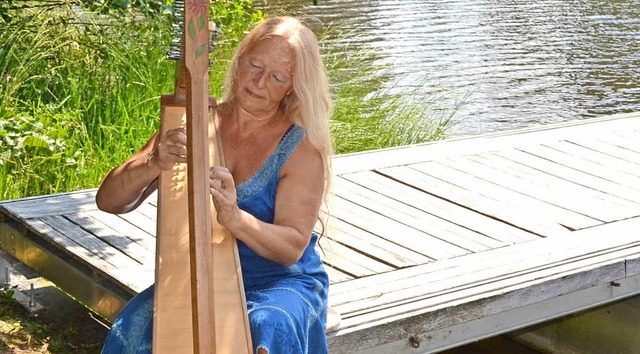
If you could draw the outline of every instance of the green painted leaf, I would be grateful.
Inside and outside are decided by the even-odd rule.
[[[199,16],[198,17],[198,31],[202,30],[205,26],[205,13],[203,13]]]
[[[193,22],[193,19],[190,19],[188,23],[188,32],[189,38],[193,41],[195,41],[196,35],[196,31],[195,26]]]
[[[194,56],[194,58],[198,58],[204,53],[206,46],[206,44],[201,44],[196,50]]]

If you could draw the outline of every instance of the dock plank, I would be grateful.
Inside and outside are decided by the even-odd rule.
[[[367,188],[396,199],[408,205],[453,223],[463,228],[469,229],[484,235],[504,244],[511,244],[538,239],[538,236],[500,221],[494,218],[488,218],[482,214],[470,209],[434,195],[425,192],[416,187],[401,183],[397,183],[392,179],[378,173],[367,171],[345,174],[341,177]]]
[[[517,149],[510,149],[499,153],[491,153],[494,157],[508,160],[510,163],[521,164],[551,175],[583,186],[589,188],[609,194],[628,201],[636,201],[640,200],[640,191],[621,184],[615,183],[611,181],[558,163]]]
[[[155,262],[155,249],[150,251],[128,237],[124,234],[117,232],[112,228],[99,220],[84,212],[68,214],[65,217],[70,221],[77,225],[81,228],[117,250],[121,253],[141,264],[147,264]],[[79,237],[86,239],[86,235]]]
[[[119,218],[120,217],[140,229],[150,234],[155,238],[157,225],[156,222],[157,215],[154,213],[149,213],[148,211],[145,213],[137,209],[124,214],[119,214]],[[148,209],[153,208],[150,204],[146,203],[141,204],[142,209]]]
[[[545,146],[538,145],[536,146],[529,146],[522,150],[540,157],[572,168],[610,181],[616,183],[626,186],[633,189],[640,190],[640,184],[638,184],[638,177],[630,175],[589,160],[576,158],[570,154],[562,151]]]
[[[342,329],[347,330],[352,326],[368,326],[367,336],[380,336],[373,327],[427,313],[445,304],[471,298],[493,298],[501,306],[512,306],[526,294],[532,303],[573,291],[584,286],[584,282],[594,285],[627,276],[624,263],[626,259],[638,259],[640,249],[640,241],[637,236],[637,231],[640,226],[640,217],[606,225],[607,233],[616,237],[603,238],[598,230],[593,229],[574,235],[582,241],[574,243],[572,239],[552,238],[541,240],[533,247],[528,244],[515,245],[509,250],[503,248],[492,251],[470,255],[462,262],[458,259],[451,259],[440,262],[362,279],[334,286],[331,301],[343,314]],[[465,320],[485,316],[500,308],[483,306],[482,312],[472,311],[464,313]],[[540,284],[552,279],[552,285],[542,285],[540,289],[532,291],[533,284]],[[583,271],[584,277],[568,279],[567,274],[575,274]],[[424,325],[438,327],[432,322],[420,322]],[[352,289],[346,292],[342,288]],[[548,252],[552,249],[559,252]]]
[[[391,242],[406,245],[412,245],[413,250],[433,259],[443,259],[458,256],[469,253],[469,251],[420,231],[399,222],[387,215],[383,215],[369,210],[340,197],[336,197],[334,201],[334,207],[339,219],[351,224],[367,230],[371,233],[379,236]]]
[[[583,146],[566,141],[563,141],[548,147],[550,147],[556,150],[561,151],[574,157],[588,161],[606,167],[633,178],[634,177],[640,176],[640,165],[617,157],[611,158],[611,156],[601,152],[587,148]]]
[[[501,172],[495,171],[492,179],[491,174],[483,173],[479,164],[465,172],[446,165],[446,161],[413,164],[411,167],[421,172],[438,179],[445,180],[449,183],[465,189],[470,192],[474,192],[497,203],[508,204],[516,211],[521,211],[523,217],[527,217],[531,212],[535,213],[541,211],[550,214],[551,219],[560,225],[573,229],[593,226],[603,223],[601,221],[542,200],[534,193],[528,193],[534,185],[530,186],[514,176]],[[520,184],[519,188],[507,188],[511,184]],[[527,185],[527,189],[520,189],[522,185]]]
[[[128,222],[119,215],[104,212],[97,210],[82,212],[79,214],[84,214],[102,223],[112,229],[113,229],[116,234],[124,236],[130,239],[146,249],[146,250],[155,254],[156,248],[156,240],[155,235],[139,228],[137,224]]]
[[[609,156],[617,158],[627,162],[635,163],[636,165],[640,164],[640,152],[631,150],[627,148],[616,145],[614,141],[604,141],[597,139],[588,139],[581,137],[577,137],[570,140],[570,142],[588,149],[601,152]]]
[[[29,220],[28,227],[45,238],[49,242],[63,248],[72,256],[100,272],[101,275],[135,292],[140,292],[153,283],[154,268],[140,264],[127,257],[121,255],[119,251],[98,240],[93,240],[93,236],[83,239],[88,234],[69,226],[58,214]]]
[[[400,202],[392,198],[364,188],[354,183],[338,178],[335,180],[335,185],[340,188],[342,197],[362,206],[368,206],[369,209],[383,215],[394,215],[396,220],[403,223],[408,226],[452,244],[472,252],[477,252],[505,245],[502,243],[471,230],[460,227],[446,220],[434,216]]]
[[[580,210],[586,215],[609,222],[637,215],[634,211],[638,205],[636,200],[620,197],[615,194],[602,191],[589,184],[578,183],[579,173],[574,173],[572,178],[565,179],[554,176],[547,171],[540,171],[535,169],[527,168],[522,169],[520,164],[508,163],[504,168],[507,173],[512,173],[516,176],[526,179],[547,190],[552,191],[557,195],[555,198],[561,200],[563,205],[569,206],[568,202],[571,200],[583,199],[583,202],[590,205],[577,207],[571,210]],[[601,214],[605,207],[608,211]],[[597,208],[592,206],[597,204]]]
[[[98,209],[95,205],[95,191],[87,194],[84,190],[79,192],[63,193],[54,195],[40,196],[21,199],[3,202],[3,209],[9,214],[18,219],[27,219],[50,216],[61,215],[81,211]]]
[[[567,235],[571,232],[558,223],[554,221],[556,216],[553,212],[530,203],[524,209],[522,204],[515,203],[512,199],[520,199],[513,192],[503,196],[502,201],[486,196],[485,191],[477,189],[470,190],[450,183],[444,180],[434,177],[412,168],[405,168],[392,167],[377,170],[388,176],[412,185],[426,192],[466,207],[484,215],[498,219],[513,226],[543,237],[551,237]],[[535,213],[538,217],[534,219],[528,215]]]
[[[396,269],[388,265],[366,255],[356,251],[330,239],[326,239],[322,249],[325,253],[324,262],[334,268],[355,278],[371,275]]]
[[[327,237],[346,246],[359,251],[371,257],[379,260],[396,268],[401,268],[426,263],[432,260],[432,259],[411,249],[411,246],[404,246],[387,240],[376,235],[372,235],[370,232],[340,220],[336,220],[332,222],[332,232]]]
[[[329,264],[325,264],[325,270],[327,273],[331,284],[348,281],[354,279],[354,277],[341,271],[340,270],[335,268]]]
[[[638,141],[637,134],[632,133],[630,130],[625,133],[615,132],[607,136],[596,136],[592,137],[592,140],[599,141],[605,143],[612,144],[623,149],[637,153],[640,153],[640,142]]]
[[[503,187],[519,193],[567,210],[588,218],[571,223],[565,219],[561,222],[575,229],[579,229],[597,225],[603,222],[609,222],[631,217],[636,215],[634,209],[639,205],[599,191],[579,185],[573,182],[557,178],[545,173],[516,164],[509,164],[499,159],[492,159],[485,156],[477,155],[462,159],[448,159],[443,162],[449,166],[463,171],[481,179],[498,184]]]

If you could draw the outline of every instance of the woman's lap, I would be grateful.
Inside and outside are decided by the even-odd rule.
[[[265,348],[271,353],[322,353],[327,351],[324,333],[326,318],[326,300],[322,294],[321,283],[306,283],[302,288],[298,282],[294,286],[285,281],[272,287],[247,292],[247,304],[254,348]]]
[[[311,281],[283,281],[271,286],[247,292],[247,305],[254,348],[268,349],[270,354],[287,353],[327,353],[324,329],[326,318],[326,291],[320,283],[311,278]],[[123,309],[111,328],[102,354],[150,353],[152,344],[153,308],[153,285],[133,298]]]

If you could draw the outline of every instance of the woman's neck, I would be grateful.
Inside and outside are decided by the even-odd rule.
[[[257,115],[247,111],[240,106],[236,105],[232,105],[233,110],[231,114],[240,130],[249,134],[253,132],[258,131],[283,119],[284,116],[280,108],[276,106],[274,109],[264,114]]]

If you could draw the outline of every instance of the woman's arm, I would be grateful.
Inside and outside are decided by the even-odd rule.
[[[107,212],[119,214],[131,211],[138,207],[151,193],[157,189],[157,179],[161,171],[170,169],[174,164],[186,162],[186,134],[183,128],[169,131],[162,138],[158,133],[154,134],[144,147],[122,164],[108,173],[103,180],[96,195],[96,203],[99,209]]]
[[[292,155],[289,160],[283,167],[277,189],[275,205],[275,214],[273,224],[263,222],[246,212],[239,209],[237,205],[235,186],[231,175],[226,168],[214,168],[211,181],[211,191],[216,209],[218,222],[229,229],[233,235],[261,256],[286,266],[290,266],[299,260],[309,243],[311,235],[319,214],[324,186],[323,163],[318,150],[305,138]]]

